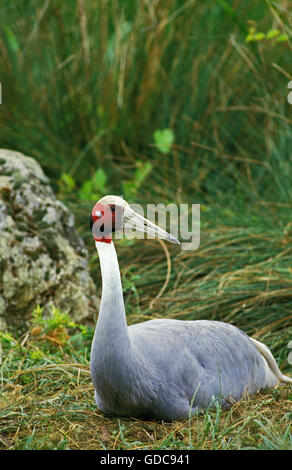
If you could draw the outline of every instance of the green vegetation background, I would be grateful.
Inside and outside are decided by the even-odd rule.
[[[93,202],[107,193],[122,195],[130,202],[149,203],[201,203],[201,245],[195,252],[180,252],[169,246],[171,269],[166,289],[152,304],[167,276],[165,254],[159,244],[147,243],[141,252],[141,241],[119,244],[120,261],[129,322],[141,321],[154,315],[186,319],[207,318],[232,322],[270,346],[283,371],[291,374],[288,343],[292,336],[292,223],[291,219],[292,173],[292,106],[288,102],[288,84],[291,79],[291,56],[292,6],[290,1],[239,1],[157,0],[153,1],[123,0],[115,1],[99,0],[35,0],[10,2],[3,0],[0,5],[1,24],[0,31],[0,79],[2,86],[2,103],[0,107],[0,147],[18,150],[37,159],[50,179],[56,193],[74,212],[77,226],[89,249],[92,273],[100,288],[99,268],[88,225],[88,215]],[[82,353],[77,360],[88,361],[88,349]],[[44,355],[35,353],[31,360],[44,360]],[[15,343],[6,336],[9,347]]]

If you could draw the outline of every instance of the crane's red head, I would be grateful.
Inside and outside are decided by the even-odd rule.
[[[108,195],[99,200],[93,207],[90,217],[90,225],[95,241],[107,243],[111,243],[112,239],[112,233],[118,232],[122,229],[130,230],[130,234],[134,228],[134,233],[139,233],[148,234],[152,238],[156,236],[160,238],[176,244],[181,244],[178,240],[170,234],[142,216],[133,210],[127,202],[121,197],[110,195]]]
[[[90,217],[90,225],[95,241],[110,243],[112,238],[111,235],[113,232],[117,231],[122,228],[123,211],[123,207],[119,204],[119,198],[115,197],[104,197],[94,205]]]
[[[98,202],[94,205],[90,217],[90,227],[92,231],[95,241],[98,241],[107,243],[111,243],[111,234],[115,228],[115,204],[109,205]]]

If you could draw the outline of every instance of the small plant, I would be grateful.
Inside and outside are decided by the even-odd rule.
[[[164,154],[168,154],[174,141],[174,134],[172,130],[167,128],[166,129],[156,130],[153,135],[156,148],[162,153]]]
[[[30,353],[30,357],[35,360],[43,358],[43,354],[44,348],[47,353],[48,344],[52,348],[60,348],[63,353],[63,348],[72,348],[72,353],[75,348],[83,352],[86,343],[92,339],[92,334],[86,326],[78,324],[72,321],[68,313],[62,313],[59,309],[52,305],[48,314],[44,314],[44,308],[37,306],[33,312],[32,317],[32,327],[30,331],[30,335],[34,340],[33,350]],[[77,330],[77,334],[73,332]]]
[[[17,344],[17,340],[13,338],[13,337],[10,333],[6,332],[4,332],[0,331],[0,341],[4,343],[12,345],[16,345]]]
[[[94,201],[98,199],[107,193],[107,176],[102,168],[98,168],[93,175],[92,179],[87,180],[82,184],[81,188],[78,192],[78,194],[81,199]]]
[[[107,183],[107,176],[102,168],[98,168],[95,172],[92,178],[84,181],[79,190],[75,187],[77,186],[76,182],[72,175],[68,173],[62,173],[59,182],[60,195],[63,196],[70,195],[76,190],[80,199],[85,200],[92,200],[94,201],[104,195],[108,192]]]
[[[277,29],[271,29],[266,32],[267,33],[257,31],[255,27],[251,27],[249,30],[248,34],[245,39],[246,42],[256,42],[265,40],[267,41],[271,41],[279,43],[288,41],[288,35],[284,33],[282,33]]]
[[[59,181],[60,193],[61,195],[70,194],[74,191],[76,187],[76,183],[73,177],[68,173],[62,173],[60,178]]]
[[[71,327],[73,328],[77,326],[76,323],[72,322],[72,321],[67,313],[62,313],[59,309],[52,305],[50,309],[49,315],[45,316],[44,313],[44,308],[39,306],[36,307],[32,314],[32,323],[37,327],[42,327],[45,332],[49,332],[57,328],[64,327]]]

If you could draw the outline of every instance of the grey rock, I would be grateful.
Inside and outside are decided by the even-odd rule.
[[[10,324],[21,325],[30,317],[33,310],[38,304],[45,307],[52,304],[71,315],[72,320],[81,323],[91,323],[99,307],[96,288],[88,270],[88,253],[74,225],[74,217],[63,203],[56,198],[47,178],[38,163],[33,159],[15,151],[0,149],[0,330]]]

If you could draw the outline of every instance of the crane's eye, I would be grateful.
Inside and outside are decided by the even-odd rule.
[[[110,205],[110,208],[112,212],[115,212],[115,205]]]

